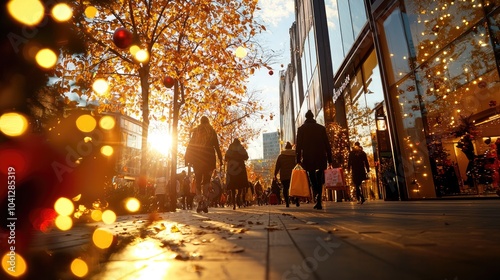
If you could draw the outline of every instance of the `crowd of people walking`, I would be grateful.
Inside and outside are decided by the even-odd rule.
[[[178,208],[189,210],[193,210],[196,203],[196,211],[208,213],[208,207],[231,207],[235,209],[252,205],[272,205],[285,204],[285,208],[294,204],[299,208],[301,201],[314,203],[314,209],[321,210],[324,192],[323,187],[325,182],[324,170],[332,166],[332,151],[325,127],[317,123],[310,109],[305,115],[305,121],[297,130],[297,134],[295,147],[288,141],[275,161],[273,177],[270,182],[265,182],[260,177],[251,182],[247,173],[246,162],[249,158],[248,152],[238,138],[234,138],[223,157],[217,134],[206,116],[200,117],[200,123],[192,130],[189,143],[186,148],[185,161],[188,170],[181,173],[177,179]],[[357,141],[349,157],[348,172],[352,171],[352,175],[358,201],[362,205],[365,200],[360,189],[369,167],[366,155]],[[293,178],[292,173],[298,166],[305,171],[304,179],[308,182],[306,187],[312,189],[312,194],[308,197],[294,197],[289,194]],[[155,194],[157,198],[158,210],[163,211],[165,202],[165,185],[164,179],[156,181],[157,187]],[[216,170],[218,159],[220,169]]]

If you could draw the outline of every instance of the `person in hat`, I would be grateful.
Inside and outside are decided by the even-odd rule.
[[[276,161],[275,166],[274,175],[274,179],[277,179],[277,175],[279,174],[279,178],[281,182],[283,189],[283,194],[285,201],[286,207],[289,207],[290,200],[289,197],[289,192],[291,175],[292,171],[296,164],[295,159],[295,152],[292,148],[292,144],[289,142],[287,142],[284,150],[282,150]],[[299,201],[297,197],[296,204],[299,207]]]
[[[313,209],[322,209],[322,188],[324,181],[324,171],[328,166],[332,164],[332,152],[325,127],[317,123],[311,110],[308,110],[305,115],[306,119],[303,124],[297,129],[296,146],[296,162],[302,166],[307,172],[312,186],[313,198],[316,202]]]

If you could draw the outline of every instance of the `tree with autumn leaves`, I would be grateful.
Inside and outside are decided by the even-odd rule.
[[[256,36],[266,28],[255,19],[255,12],[258,8],[256,0],[226,1],[191,0],[145,0],[141,1],[125,0],[109,0],[105,1],[70,1],[74,11],[73,28],[83,37],[89,51],[81,54],[62,54],[52,84],[59,89],[61,95],[72,95],[91,104],[98,104],[99,111],[117,111],[142,120],[145,128],[149,127],[150,121],[172,121],[173,145],[177,146],[177,121],[181,124],[180,139],[184,140],[201,115],[208,115],[214,127],[221,135],[225,135],[225,126],[233,130],[236,123],[244,134],[234,130],[230,138],[246,136],[253,137],[256,133],[245,123],[248,118],[255,117],[262,108],[259,100],[246,87],[247,80],[257,68],[266,67],[272,57],[267,55],[256,41]],[[141,175],[146,173],[146,158],[148,130],[143,129]],[[91,89],[96,79],[104,79],[110,88],[100,94]],[[239,46],[248,51],[246,56],[236,57],[235,52]],[[174,88],[165,87],[167,77],[174,81]],[[223,136],[223,147],[232,140]],[[119,28],[124,36],[113,38]]]

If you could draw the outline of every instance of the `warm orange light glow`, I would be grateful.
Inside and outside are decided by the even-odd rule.
[[[19,277],[23,275],[24,275],[27,270],[27,264],[23,257],[18,253],[16,252],[11,251],[7,253],[2,257],[2,267],[5,272],[9,275],[15,277]]]
[[[71,217],[66,216],[62,215],[59,215],[55,220],[55,224],[58,229],[62,231],[66,231],[72,228],[73,222],[71,218]]]
[[[16,113],[6,113],[0,116],[0,131],[5,134],[5,135],[14,137],[19,136],[25,133],[28,127],[28,123],[27,119],[23,115]]]
[[[79,130],[83,132],[90,132],[94,130],[97,124],[95,118],[90,115],[81,115],[76,121],[76,125]]]
[[[144,63],[148,61],[149,59],[149,53],[145,50],[141,49],[136,52],[135,52],[134,56],[136,60],[142,63]]]
[[[86,276],[89,270],[86,262],[79,258],[75,259],[74,259],[70,267],[73,274],[78,277],[82,278]]]
[[[68,21],[72,17],[73,13],[72,9],[66,4],[64,3],[59,3],[55,5],[52,10],[52,14],[53,18],[57,21],[62,22]]]
[[[152,131],[148,136],[148,142],[151,146],[154,149],[160,153],[166,156],[169,152],[171,147],[171,138],[169,134],[163,131]]]
[[[129,49],[130,52],[134,57],[136,54],[140,49],[140,47],[136,45],[132,45]]]
[[[235,52],[236,57],[240,58],[244,58],[247,54],[247,50],[243,47],[242,48],[241,46],[237,48]]]
[[[99,228],[94,231],[92,238],[93,242],[98,248],[105,249],[110,247],[113,241],[114,237],[112,233],[104,229]]]
[[[104,145],[106,146],[102,146],[100,150],[101,154],[105,155],[106,156],[111,156],[114,152],[114,151],[113,147],[112,147],[108,145]]]
[[[115,222],[116,220],[116,215],[113,211],[109,210],[105,210],[102,214],[102,221],[106,224],[111,224]]]
[[[93,90],[98,94],[105,94],[109,89],[110,88],[108,82],[104,79],[100,78],[95,80],[92,86]]]
[[[46,48],[45,48],[38,51],[35,57],[36,62],[37,60],[38,65],[46,69],[51,68],[56,64],[57,60],[57,56],[55,52],[50,49]]]
[[[138,199],[134,198],[131,198],[127,199],[125,206],[128,211],[133,212],[137,212],[140,208],[140,201]]]
[[[95,221],[101,221],[102,217],[102,211],[98,210],[92,210],[91,214],[91,218]]]
[[[95,7],[91,6],[90,6],[85,9],[84,13],[87,18],[92,19],[96,16],[98,11]]]
[[[99,126],[104,129],[109,130],[113,129],[115,125],[115,120],[113,117],[109,116],[105,116],[101,118],[99,122]]]
[[[61,197],[55,202],[54,207],[55,211],[60,215],[66,216],[70,216],[73,212],[74,211],[74,207],[73,203],[70,199],[63,197]]]
[[[38,24],[43,19],[45,11],[44,5],[38,0],[11,0],[7,5],[8,12],[13,18],[23,24],[31,26]]]

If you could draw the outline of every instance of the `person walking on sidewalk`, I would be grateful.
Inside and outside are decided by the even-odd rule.
[[[227,152],[225,153],[226,169],[226,186],[228,191],[230,191],[233,203],[233,210],[236,209],[236,205],[240,206],[244,198],[245,192],[247,189],[248,182],[248,178],[246,169],[245,162],[249,158],[248,154],[246,150],[242,145],[239,139],[235,138],[228,148]]]
[[[160,177],[156,179],[155,187],[156,205],[157,205],[156,210],[159,212],[164,212],[165,210],[166,187],[166,178],[164,177]]]
[[[222,154],[220,148],[217,134],[209,122],[209,119],[204,115],[200,120],[200,124],[193,129],[189,143],[186,150],[185,161],[187,166],[192,165],[195,176],[197,192],[199,198],[197,212],[208,212],[208,194],[207,192],[210,188],[211,180],[211,176],[216,167],[216,154],[219,160],[220,166],[222,166]]]
[[[257,200],[257,204],[260,206],[265,204],[263,197],[264,193],[264,190],[262,185],[260,182],[260,178],[258,178],[254,184],[254,188]]]
[[[296,163],[300,164],[307,172],[310,181],[312,185],[313,197],[316,201],[314,209],[322,209],[322,190],[324,179],[324,171],[328,166],[332,164],[332,152],[325,127],[317,123],[311,110],[308,110],[305,115],[306,119],[301,127],[299,127],[297,131],[296,144]]]
[[[289,192],[291,175],[292,171],[296,164],[295,160],[295,152],[292,148],[291,142],[287,142],[284,150],[282,150],[276,161],[275,166],[274,175],[274,179],[277,179],[277,175],[279,174],[279,178],[281,182],[283,189],[283,194],[285,201],[286,207],[289,207],[290,200],[289,196]],[[299,201],[296,197],[296,205],[299,206]]]
[[[367,179],[367,175],[370,171],[370,167],[368,161],[366,153],[363,150],[359,142],[355,142],[353,150],[349,154],[348,161],[348,165],[347,169],[348,173],[351,173],[353,184],[354,182],[356,192],[356,196],[359,204],[363,204],[365,201],[361,188],[362,182]]]

